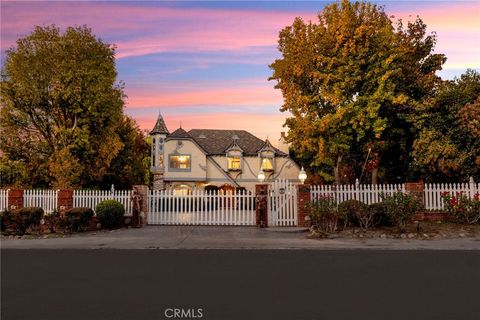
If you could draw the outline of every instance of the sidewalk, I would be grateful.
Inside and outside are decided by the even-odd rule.
[[[403,250],[427,249],[440,250],[480,250],[480,237],[452,239],[432,240],[397,239],[306,239],[307,234],[298,228],[292,229],[272,228],[262,229],[254,227],[223,227],[201,226],[149,226],[139,229],[124,229],[109,231],[90,232],[57,238],[25,239],[2,239],[0,244],[2,249],[318,249],[322,250],[343,249],[380,249]]]

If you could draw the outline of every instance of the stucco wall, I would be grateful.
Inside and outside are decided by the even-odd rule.
[[[254,191],[255,185],[259,183],[257,177],[260,167],[260,159],[257,157],[242,157],[242,172],[228,172],[228,161],[226,156],[212,156],[209,161],[203,152],[194,142],[186,140],[182,140],[183,146],[179,147],[176,140],[168,140],[165,146],[165,156],[166,162],[165,179],[170,187],[180,183],[180,181],[185,182],[192,181],[189,183],[181,183],[192,186],[201,187],[206,184],[220,186],[226,184],[234,185],[231,180],[225,176],[228,175],[241,186],[246,188],[251,191]],[[266,182],[270,182],[280,178],[296,182],[299,182],[298,177],[300,169],[290,158],[280,157],[276,157],[274,161],[274,172],[271,174],[266,172]],[[191,171],[187,172],[181,172],[173,171],[169,168],[168,155],[174,153],[176,149],[181,154],[187,154],[191,155]],[[206,167],[206,171],[202,169]]]

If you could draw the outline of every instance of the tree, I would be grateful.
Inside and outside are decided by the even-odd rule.
[[[123,84],[116,83],[117,73],[115,67],[115,47],[95,37],[87,26],[77,27],[68,27],[63,34],[54,26],[36,28],[30,35],[17,40],[16,46],[8,49],[1,77],[1,106],[0,117],[1,135],[0,140],[3,156],[9,160],[23,163],[33,186],[61,185],[62,187],[85,186],[98,183],[108,170],[111,163],[123,146],[117,130],[122,123],[124,102]]]
[[[133,119],[127,116],[124,116],[121,124],[116,131],[123,143],[122,149],[112,161],[109,168],[102,181],[99,187],[108,188],[113,184],[118,189],[130,189],[135,184],[142,184],[146,183],[150,165],[149,156],[150,147],[146,140],[146,138]],[[148,161],[144,160],[148,157]]]
[[[392,156],[408,158],[410,145],[413,141],[409,115],[424,102],[440,80],[435,73],[445,61],[444,55],[432,54],[436,40],[435,35],[426,36],[426,25],[418,18],[404,27],[400,20],[395,27],[381,7],[369,3],[344,1],[326,6],[319,15],[317,23],[305,23],[299,18],[280,32],[278,49],[283,55],[270,65],[274,75],[269,80],[277,80],[276,88],[282,91],[284,102],[280,111],[290,111],[292,116],[287,119],[285,125],[290,129],[288,137],[294,151],[313,171],[317,171],[327,180],[341,182],[342,165],[352,168],[358,178],[367,153],[370,158],[368,167],[372,173],[372,182],[376,183],[380,165],[396,174],[391,168]]]
[[[418,130],[418,135],[414,141],[412,153],[415,160],[414,167],[422,178],[431,181],[451,181],[468,180],[469,175],[480,180],[480,74],[474,70],[469,70],[459,78],[452,81],[445,81],[438,91],[432,104],[419,111],[415,123]]]

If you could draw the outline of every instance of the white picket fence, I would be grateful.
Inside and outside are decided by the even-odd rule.
[[[285,179],[278,179],[269,185],[268,213],[268,226],[297,226],[297,190],[295,184]]]
[[[405,184],[389,184],[369,185],[351,184],[349,185],[313,185],[311,188],[311,198],[313,202],[321,197],[331,197],[337,204],[349,200],[358,200],[368,204],[378,203],[382,201],[382,195],[391,195],[397,192],[401,192],[405,193]],[[458,193],[462,193],[472,198],[480,192],[480,183],[474,183],[472,178],[469,183],[455,183],[449,184],[441,183],[424,185],[424,205],[426,210],[440,210],[444,209],[442,194],[447,193],[454,195]]]
[[[90,208],[95,211],[97,204],[105,200],[115,200],[119,202],[124,205],[125,211],[125,216],[132,216],[132,203],[131,198],[132,190],[113,190],[115,191],[107,190],[74,190],[73,195],[73,208],[82,207],[86,207]]]
[[[480,193],[480,183],[474,183],[472,178],[469,183],[448,183],[446,184],[442,183],[436,184],[425,184],[424,191],[425,206],[427,210],[444,210],[444,203],[442,199],[442,194],[447,193],[453,196],[456,196],[461,193],[467,196],[472,199],[476,194]]]
[[[157,191],[151,190],[148,194],[148,224],[171,225],[255,225],[255,195],[251,194],[247,191],[230,192],[194,190],[190,194],[184,195],[175,194],[173,190]]]
[[[9,190],[4,189],[0,189],[0,211],[4,211],[4,210],[8,209],[8,194]]]
[[[24,207],[39,207],[43,209],[45,213],[50,213],[57,209],[57,196],[58,190],[38,190],[33,189],[29,190],[24,190],[24,196],[23,194],[24,202]]]

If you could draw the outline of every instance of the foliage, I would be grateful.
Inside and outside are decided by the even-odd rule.
[[[308,204],[307,208],[311,220],[313,225],[317,227],[321,231],[327,233],[336,232],[338,223],[340,217],[334,199],[331,197],[325,196],[321,196],[316,199]]]
[[[392,218],[389,214],[386,207],[384,203],[381,202],[377,203],[370,204],[367,209],[369,210],[371,215],[373,215],[374,222],[373,223],[374,225],[387,226],[392,226],[396,225]]]
[[[14,232],[20,235],[24,235],[30,227],[37,226],[39,225],[43,216],[44,212],[42,208],[34,207],[26,207],[21,209],[13,210],[7,210],[2,213],[1,217],[2,231],[6,229],[12,228]]]
[[[273,74],[270,80],[277,80],[276,88],[282,91],[284,103],[280,111],[289,111],[294,116],[287,119],[285,125],[290,129],[288,139],[298,157],[329,181],[340,183],[343,178],[340,173],[342,166],[351,166],[358,175],[366,155],[370,149],[368,168],[372,173],[372,181],[376,182],[377,173],[390,170],[389,175],[395,176],[407,168],[409,161],[409,148],[412,138],[408,117],[414,109],[426,101],[440,80],[435,73],[445,61],[444,55],[432,54],[436,41],[436,34],[426,35],[426,25],[418,18],[404,27],[402,22],[398,21],[395,27],[383,9],[367,2],[355,3],[345,0],[328,5],[319,15],[317,23],[305,23],[299,18],[280,32],[278,48],[283,56],[270,64]]]
[[[118,155],[124,144],[118,133],[118,127],[122,122],[124,102],[123,84],[116,84],[115,47],[95,37],[88,27],[68,27],[63,34],[56,26],[38,27],[30,34],[17,40],[16,46],[7,50],[1,77],[0,141],[4,157],[11,161],[23,164],[32,185],[36,187],[53,185],[64,187],[85,186],[97,184],[103,178],[114,158]]]
[[[416,212],[421,209],[421,205],[416,197],[402,192],[397,192],[392,195],[381,195],[382,201],[386,211],[400,231],[405,231],[405,225],[410,222]]]
[[[414,123],[419,133],[413,144],[412,155],[415,159],[414,166],[420,175],[431,181],[453,181],[464,180],[470,176],[480,179],[480,74],[470,69],[458,79],[451,81],[445,81],[438,91],[432,104],[418,111]]]
[[[338,209],[340,215],[345,217],[348,224],[358,225],[364,230],[366,230],[373,225],[374,221],[374,216],[373,212],[369,210],[368,206],[364,203],[360,201],[356,200],[348,200],[339,204]]]
[[[115,200],[104,200],[97,205],[95,210],[98,221],[101,223],[102,228],[106,228],[108,229],[118,227],[123,224],[123,218],[125,213],[125,209],[123,205],[119,202]]]
[[[469,224],[475,224],[480,222],[480,194],[476,194],[472,200],[469,196],[462,192],[457,192],[455,196],[447,192],[445,192],[441,195],[444,203],[445,209],[451,216],[453,216],[458,223]]]
[[[69,230],[74,231],[82,231],[87,229],[91,220],[94,215],[93,209],[89,208],[74,208],[67,210],[63,213],[64,223],[64,227]]]
[[[7,157],[0,156],[0,188],[14,187],[25,186],[29,186],[29,180],[28,173],[27,169],[25,165],[22,161],[13,161],[6,158]]]
[[[146,184],[146,178],[149,172],[150,164],[149,157],[150,147],[143,133],[133,119],[127,116],[123,116],[120,126],[115,130],[123,144],[123,146],[117,155],[112,161],[107,171],[99,185],[100,188],[109,188],[113,183],[116,189],[131,189],[134,184]]]

